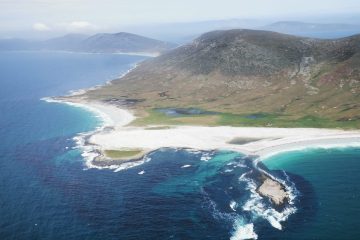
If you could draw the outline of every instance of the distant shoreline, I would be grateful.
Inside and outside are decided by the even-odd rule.
[[[103,54],[124,55],[133,56],[154,57],[156,57],[160,55],[160,53],[142,52],[87,52],[77,51],[57,50],[2,50],[4,51],[0,51],[1,52],[18,52],[22,53],[23,52],[25,53],[30,52],[28,53],[34,52],[53,53],[59,53],[78,54],[94,54],[98,55]]]

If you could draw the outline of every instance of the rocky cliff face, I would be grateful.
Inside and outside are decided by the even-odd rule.
[[[312,115],[325,116],[334,119],[348,119],[352,120],[360,117],[360,35],[334,40],[323,40],[297,37],[273,32],[250,30],[229,30],[209,32],[203,35],[190,44],[179,47],[159,57],[144,62],[137,68],[121,80],[115,80],[113,84],[88,93],[88,97],[106,99],[112,98],[123,99],[139,99],[138,107],[181,106],[194,106],[217,111],[241,113],[256,112],[272,112],[300,116]]]

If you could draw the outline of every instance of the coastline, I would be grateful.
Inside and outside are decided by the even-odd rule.
[[[6,50],[1,52],[25,52],[23,53],[30,52],[47,52],[60,53],[79,54],[107,54],[122,55],[137,56],[152,57],[156,57],[160,55],[162,53],[154,52],[88,52],[76,51],[58,50]]]
[[[99,117],[103,119],[103,125],[93,132],[86,134],[87,137],[85,145],[96,146],[97,151],[102,152],[106,150],[139,149],[143,149],[144,155],[161,148],[183,148],[201,150],[227,150],[236,151],[248,155],[257,156],[257,160],[261,161],[266,158],[281,152],[300,150],[308,148],[358,147],[360,147],[360,131],[356,130],[323,129],[309,128],[279,128],[257,127],[236,127],[220,126],[216,127],[196,126],[167,126],[167,128],[161,128],[164,126],[152,126],[140,127],[128,126],[136,117],[128,110],[107,103],[90,101],[80,98],[47,98],[43,100],[50,102],[57,102],[83,108],[95,114]],[[235,139],[240,138],[254,139],[255,140],[242,144],[230,143]],[[110,160],[108,167],[114,167]],[[119,160],[113,162],[118,164]],[[135,159],[139,160],[138,155]]]
[[[240,152],[244,154],[257,156],[262,159],[280,152],[299,150],[306,148],[322,148],[345,147],[360,147],[360,131],[356,130],[323,129],[309,128],[280,128],[258,127],[236,127],[220,126],[216,127],[196,126],[158,126],[154,125],[142,127],[138,127],[115,124],[114,131],[103,133],[94,134],[90,139],[91,143],[107,148],[113,149],[126,148],[140,148],[153,151],[162,148],[184,148],[200,150],[231,150]],[[235,144],[230,142],[238,137],[245,138],[253,138],[257,140],[242,144]],[[104,102],[99,105],[109,105]],[[116,115],[110,116],[109,118],[117,117]],[[127,110],[121,109],[126,112]]]
[[[295,186],[290,185],[285,181],[274,176],[270,173],[258,166],[259,161],[263,161],[268,157],[283,152],[311,148],[354,147],[360,147],[360,131],[356,130],[350,131],[333,129],[295,128],[237,127],[172,126],[153,126],[137,127],[128,125],[136,118],[130,111],[108,103],[89,101],[80,96],[70,97],[42,99],[49,102],[55,102],[83,108],[103,119],[103,124],[91,132],[78,134],[74,139],[85,160],[86,168],[109,169],[117,172],[141,165],[151,160],[151,155],[154,151],[165,148],[185,149],[191,151],[202,151],[229,150],[245,154],[253,159],[254,172],[261,176],[257,185],[252,180],[248,180],[242,176],[247,183],[252,195],[256,199],[264,197],[270,201],[272,206],[272,217],[263,216],[274,228],[282,230],[282,222],[295,212],[294,200],[298,194]],[[130,152],[139,148],[141,152],[127,158],[110,158],[106,155],[106,151]],[[238,137],[252,141],[243,143]],[[255,207],[254,211],[261,211]]]
[[[103,155],[101,146],[94,144],[89,141],[92,135],[100,133],[107,132],[113,130],[115,126],[124,126],[132,122],[135,118],[133,114],[128,111],[121,109],[109,104],[105,104],[98,102],[90,102],[83,100],[66,100],[64,98],[48,97],[40,99],[49,103],[65,104],[70,106],[75,107],[81,108],[93,114],[97,117],[103,121],[100,126],[96,127],[93,131],[80,133],[76,135],[73,139],[76,143],[77,147],[81,149],[82,153],[81,155],[85,158],[85,164],[87,168],[108,168],[113,169],[117,168],[119,164],[116,160],[106,165],[102,164],[96,164],[95,160],[105,156]],[[77,94],[71,94],[71,96],[75,96]],[[136,159],[140,161],[140,158]]]

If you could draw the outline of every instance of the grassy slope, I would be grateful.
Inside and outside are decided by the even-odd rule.
[[[357,120],[353,121],[337,121],[326,118],[322,118],[310,115],[304,116],[298,116],[263,113],[242,114],[220,113],[213,115],[203,115],[205,114],[186,116],[167,116],[166,114],[158,112],[154,110],[149,110],[146,116],[137,119],[130,124],[135,126],[158,125],[195,125],[218,126],[240,126],[263,127],[297,127],[336,128],[341,128],[345,129],[360,128],[360,121]],[[262,115],[258,118],[250,118],[250,116],[255,114]]]
[[[134,150],[105,150],[104,152],[106,157],[113,159],[126,159],[138,156],[139,155],[142,153],[142,150],[132,149]]]
[[[137,104],[124,106],[134,108],[141,116],[132,125],[169,124],[254,126],[293,127],[360,128],[360,36],[337,40],[313,40],[266,32],[248,31],[225,31],[223,32],[206,34],[196,42],[190,45],[181,47],[162,56],[144,62],[137,68],[122,79],[113,83],[87,93],[86,98],[100,100],[117,99],[119,105],[129,100],[136,100]],[[158,108],[176,107],[186,108],[190,106],[220,113],[216,115],[203,116],[170,117],[152,110]],[[250,120],[247,115],[260,112],[266,113],[264,117]],[[313,62],[304,65],[304,57],[313,57]]]

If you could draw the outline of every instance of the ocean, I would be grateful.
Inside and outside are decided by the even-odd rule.
[[[84,109],[63,104],[40,101],[44,97],[62,95],[74,90],[102,84],[121,75],[146,57],[108,54],[87,54],[56,52],[1,52],[0,58],[0,239],[62,239],[66,240],[89,239],[236,239],[256,238],[261,239],[360,239],[360,231],[357,227],[360,214],[359,202],[360,194],[358,183],[360,179],[360,148],[314,149],[280,153],[271,157],[258,166],[254,166],[254,158],[228,151],[192,151],[184,149],[161,149],[150,154],[144,164],[116,172],[110,169],[88,169],[74,139],[78,134],[94,130],[102,124],[102,119]],[[284,183],[291,192],[293,199],[284,209],[278,210],[257,194],[253,172],[265,171]]]

